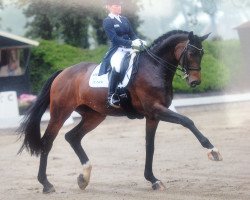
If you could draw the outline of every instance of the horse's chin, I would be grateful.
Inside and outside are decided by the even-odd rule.
[[[197,85],[198,84],[192,83],[190,85],[191,88],[195,88]]]
[[[194,81],[190,82],[187,78],[187,81],[188,85],[192,88],[194,88],[199,85],[200,85],[201,82],[197,80],[198,81]]]

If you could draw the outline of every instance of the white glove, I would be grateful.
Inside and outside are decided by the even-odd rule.
[[[136,39],[132,41],[132,45],[131,45],[133,49],[137,49],[142,50],[143,45],[144,46],[148,46],[147,45],[146,41],[140,39]]]
[[[133,47],[131,48],[139,49],[141,46],[141,40],[140,39],[136,39],[134,41],[133,39],[131,46]]]
[[[147,42],[144,40],[139,40],[142,42],[143,46],[147,46]]]

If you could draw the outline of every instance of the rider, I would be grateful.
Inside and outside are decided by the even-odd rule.
[[[120,68],[121,62],[124,56],[127,52],[131,52],[133,48],[137,49],[141,47],[142,44],[146,45],[146,41],[140,40],[134,32],[130,24],[130,23],[126,17],[120,15],[121,13],[121,4],[122,4],[121,0],[107,0],[106,7],[109,12],[108,17],[105,18],[103,22],[103,27],[109,40],[111,41],[111,47],[104,58],[102,62],[100,70],[99,75],[105,74],[108,70],[108,67],[111,66],[112,68],[109,79],[108,100],[108,104],[113,107],[118,108],[120,107],[120,101],[119,97],[116,93],[116,89],[118,84],[120,72]]]

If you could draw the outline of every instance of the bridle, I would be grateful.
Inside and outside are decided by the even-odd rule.
[[[201,67],[196,68],[198,67],[189,66],[189,63],[187,55],[189,48],[192,48],[199,52],[200,56],[202,57],[204,53],[204,52],[203,48],[199,48],[193,45],[188,41],[183,49],[177,65],[175,65],[161,58],[155,54],[147,47],[142,44],[143,48],[151,58],[152,58],[158,63],[163,66],[165,66],[171,71],[174,73],[175,73],[175,69],[174,71],[173,69],[168,67],[169,66],[173,67],[182,72],[183,72],[184,76],[183,78],[185,78],[189,76],[188,73],[190,71],[200,71],[201,69]],[[179,76],[181,75],[176,74]],[[179,67],[180,66],[182,67]]]
[[[199,55],[202,57],[204,53],[204,52],[203,48],[199,48],[189,43],[189,40],[183,50],[178,62],[178,65],[181,65],[183,70],[184,70],[184,73],[187,74],[189,70],[190,71],[200,71],[201,69],[200,65],[199,67],[194,67],[189,65],[188,60],[187,53],[189,49],[189,48],[193,48],[196,51],[198,51]],[[182,61],[182,65],[181,63]]]

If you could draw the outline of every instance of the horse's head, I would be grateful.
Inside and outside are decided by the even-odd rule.
[[[205,35],[201,37],[194,35],[191,31],[188,36],[188,42],[183,46],[182,44],[182,50],[179,57],[179,63],[181,66],[183,71],[184,71],[187,82],[191,87],[195,87],[201,83],[201,66],[200,68],[202,58],[204,53],[202,46],[202,42],[206,39],[208,38],[209,34]]]

